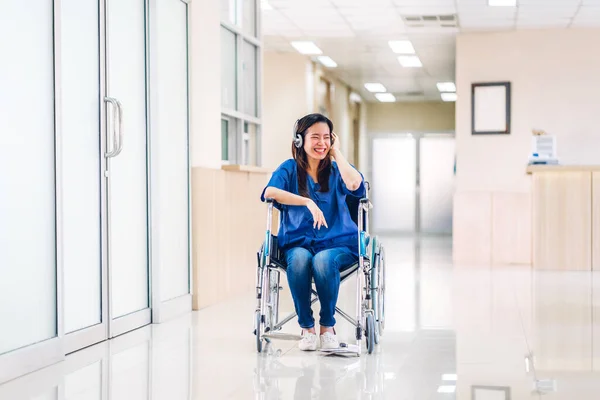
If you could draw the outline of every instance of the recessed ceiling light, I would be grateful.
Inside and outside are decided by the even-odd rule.
[[[322,54],[322,52],[313,42],[309,41],[294,41],[290,43],[296,50],[302,54],[310,55],[321,54]]]
[[[437,87],[440,92],[454,92],[456,91],[456,87],[454,83],[452,82],[439,82],[438,84],[437,82]]]
[[[453,102],[457,100],[457,94],[455,93],[441,93],[441,97],[443,101],[449,102]]]
[[[272,10],[273,8],[268,1],[269,0],[261,0],[261,9],[264,10]]]
[[[440,393],[455,393],[456,389],[456,386],[451,385],[453,386],[447,385],[449,386],[439,386],[437,392]]]
[[[422,64],[418,56],[399,56],[398,59],[399,63],[404,67],[422,67]]]
[[[455,374],[443,374],[442,377],[442,381],[457,381],[457,375]]]
[[[318,59],[320,63],[329,68],[335,68],[338,66],[337,64],[334,60],[327,56],[318,56],[317,59]]]
[[[412,44],[409,40],[397,40],[395,41],[389,41],[388,43],[393,52],[400,54],[415,54],[415,50]]]
[[[395,102],[395,100],[396,100],[394,95],[390,93],[378,93],[374,96],[381,102]]]
[[[492,7],[516,7],[517,3],[517,0],[488,0],[488,5]]]
[[[380,83],[365,83],[364,85],[367,90],[373,93],[379,93],[386,92],[386,88]]]

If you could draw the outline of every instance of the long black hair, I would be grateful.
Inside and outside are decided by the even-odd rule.
[[[302,146],[298,148],[292,142],[292,155],[297,163],[298,191],[301,196],[309,197],[307,186],[308,168],[309,168],[308,157],[304,149],[305,138],[307,130],[316,123],[327,123],[330,133],[330,149],[333,144],[332,131],[333,133],[333,125],[332,121],[322,114],[314,113],[305,116],[297,121],[294,135],[294,139],[298,133],[302,136]],[[319,192],[329,192],[329,180],[332,166],[329,154],[319,163],[317,175],[320,188]]]

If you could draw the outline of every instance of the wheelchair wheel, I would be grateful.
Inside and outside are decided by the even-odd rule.
[[[377,303],[378,330],[379,336],[382,336],[384,331],[385,325],[385,300],[386,278],[386,264],[385,251],[382,245],[380,250],[378,266],[378,298]]]
[[[255,330],[256,340],[257,352],[261,354],[262,348],[262,339],[261,314],[260,310],[256,310],[255,313]]]
[[[368,313],[366,319],[366,335],[367,349],[369,355],[373,352],[375,345],[375,325],[372,313]]]

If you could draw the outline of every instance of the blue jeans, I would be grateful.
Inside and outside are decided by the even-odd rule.
[[[321,307],[319,325],[325,327],[334,327],[336,322],[334,316],[340,285],[340,272],[350,267],[357,262],[357,257],[346,247],[333,248],[314,253],[302,247],[295,247],[286,251],[287,271],[288,282],[298,317],[299,325],[305,329],[313,328],[315,324],[311,307],[311,284],[314,280]]]

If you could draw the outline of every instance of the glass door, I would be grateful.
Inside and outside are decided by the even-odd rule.
[[[144,0],[106,0],[106,92],[105,101],[108,126],[114,128],[107,130],[106,180],[107,184],[108,264],[110,325],[109,336],[113,337],[147,324],[151,322],[149,287],[148,222],[148,184],[147,129],[146,8]]]
[[[60,306],[60,252],[57,248],[60,232],[56,223],[58,194],[55,189],[57,148],[55,140],[56,117],[55,86],[54,9],[51,1],[37,1],[1,0],[0,5],[0,50],[3,60],[0,64],[0,134],[2,138],[2,154],[0,158],[0,383],[62,359],[62,339],[60,315],[57,311]]]
[[[372,174],[373,186],[372,195],[375,206],[373,210],[373,230],[382,233],[452,235],[452,222],[454,183],[455,143],[454,134],[448,133],[412,133],[402,134],[376,135],[372,140]]]
[[[64,314],[67,354],[150,323],[148,235],[147,154],[146,15],[145,0],[101,0],[91,1],[63,0],[60,4],[61,33],[60,37],[62,172],[61,186],[64,265]]]
[[[373,165],[372,169],[373,183],[372,196],[374,205],[373,212],[373,227],[379,232],[415,232],[416,178],[416,139],[411,135],[395,135],[387,137],[380,137],[373,139],[372,149],[372,159]]]
[[[105,206],[106,187],[103,175],[106,165],[104,154],[106,146],[104,132],[106,128],[103,103],[101,99],[104,91],[103,42],[100,6],[99,1],[62,0],[60,4],[60,15],[61,25],[60,46],[62,145],[62,179],[61,183],[62,201],[64,300],[64,316],[67,353],[106,339],[108,331],[106,241],[106,217],[100,212]]]

